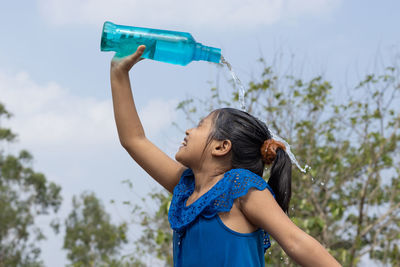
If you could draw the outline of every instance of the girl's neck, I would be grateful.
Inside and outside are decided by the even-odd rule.
[[[223,178],[226,171],[228,171],[227,169],[219,168],[213,167],[215,168],[209,167],[211,168],[193,169],[192,169],[195,179],[195,187],[194,192],[197,193],[201,193],[206,192],[212,188],[217,182]]]

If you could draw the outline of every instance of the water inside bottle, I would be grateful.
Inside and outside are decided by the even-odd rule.
[[[245,88],[236,74],[233,70],[233,69],[230,63],[221,55],[221,63],[226,66],[229,70],[232,77],[235,83],[239,89],[239,102],[241,106],[242,111],[246,111],[245,101],[244,99],[246,90]],[[286,150],[287,153],[293,164],[295,164],[298,169],[302,172],[305,173],[312,168],[306,164],[304,168],[302,168],[291,151],[291,145],[282,138],[269,129],[270,132],[272,136],[272,138],[285,144]]]

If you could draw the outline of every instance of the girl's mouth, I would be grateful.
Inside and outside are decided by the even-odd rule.
[[[183,141],[181,143],[182,146],[187,146],[187,141],[186,136]]]

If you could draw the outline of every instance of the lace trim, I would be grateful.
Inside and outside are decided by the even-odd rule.
[[[207,192],[190,205],[186,207],[186,201],[193,192],[195,184],[194,175],[190,168],[184,171],[178,184],[174,189],[171,205],[169,210],[168,217],[172,229],[177,233],[178,237],[182,237],[186,228],[192,224],[199,215],[207,218],[211,218],[222,212],[226,212],[230,211],[235,199],[246,195],[249,189],[254,188],[262,191],[266,188],[275,196],[271,188],[263,178],[248,170],[244,169],[233,169],[225,173],[223,178]],[[263,230],[264,240],[264,253],[270,246],[270,241],[268,233]]]

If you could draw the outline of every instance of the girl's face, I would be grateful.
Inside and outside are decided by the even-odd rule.
[[[203,150],[206,158],[208,153],[208,149],[204,150],[205,149],[208,137],[212,130],[213,126],[213,113],[210,113],[208,116],[201,120],[197,126],[186,131],[186,136],[179,149],[175,156],[176,160],[186,166],[192,168],[200,163],[201,163]]]

